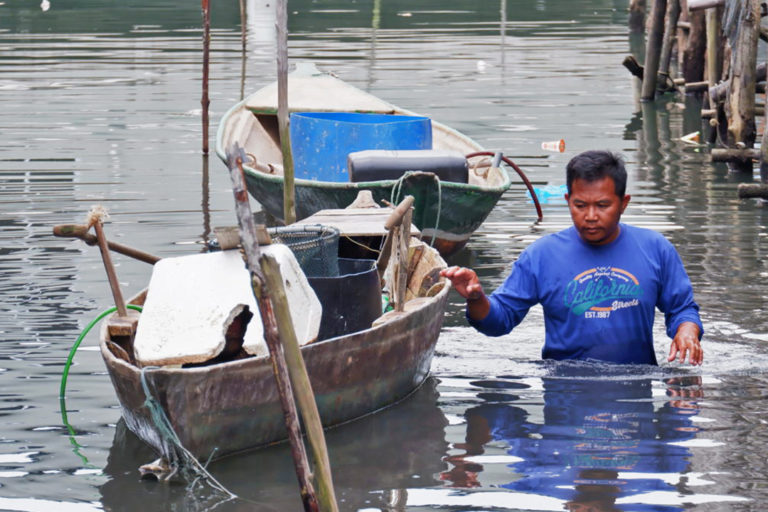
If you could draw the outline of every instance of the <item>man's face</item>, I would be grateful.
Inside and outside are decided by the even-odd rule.
[[[610,176],[596,181],[590,182],[579,179],[574,180],[571,187],[571,193],[565,195],[574,225],[582,239],[588,243],[596,245],[601,245],[609,243],[616,239],[620,231],[618,224],[621,216],[630,200],[630,195],[625,195],[622,199],[616,194],[614,180]]]

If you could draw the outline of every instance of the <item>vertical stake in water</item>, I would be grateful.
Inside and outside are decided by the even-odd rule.
[[[296,471],[300,483],[302,500],[306,511],[338,512],[331,475],[330,464],[321,422],[314,396],[295,332],[277,260],[270,255],[261,253],[241,166],[246,154],[236,145],[226,156],[231,177],[241,238],[248,269],[251,274],[253,291],[258,304],[283,410]],[[317,495],[310,479],[306,453],[300,434],[296,403],[301,411],[315,464],[315,481],[317,485]]]
[[[209,68],[210,25],[210,17],[209,0],[202,0],[203,26],[203,55],[202,86],[203,88],[201,101],[202,111],[202,128],[203,136],[202,151],[206,156],[209,152],[209,104],[210,104],[208,92]]]
[[[659,68],[664,31],[664,25],[667,2],[666,0],[654,0],[651,13],[651,23],[647,37],[643,79],[641,94],[641,101],[654,101],[657,87],[657,75]]]
[[[279,134],[283,159],[284,179],[283,199],[284,203],[284,221],[287,226],[296,222],[294,172],[290,138],[288,100],[288,77],[287,26],[287,0],[278,0],[277,5],[277,65],[278,99],[278,118]]]

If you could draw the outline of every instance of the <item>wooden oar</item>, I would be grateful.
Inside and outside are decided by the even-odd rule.
[[[61,237],[79,238],[89,245],[93,246],[98,244],[98,239],[96,235],[89,233],[89,226],[85,225],[67,224],[53,227],[53,235]],[[107,245],[109,249],[116,252],[136,259],[151,264],[155,263],[161,259],[151,254],[111,241],[107,241]]]

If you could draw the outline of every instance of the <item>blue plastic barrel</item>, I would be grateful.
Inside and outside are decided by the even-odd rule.
[[[414,116],[339,112],[297,112],[290,115],[290,131],[295,178],[322,181],[344,182],[349,181],[347,169],[347,155],[352,152],[373,149],[404,150],[415,149],[432,149],[431,121],[428,117]]]

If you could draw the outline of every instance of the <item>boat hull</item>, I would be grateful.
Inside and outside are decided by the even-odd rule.
[[[370,190],[376,202],[386,200],[395,203],[407,194],[415,197],[413,223],[421,232],[424,239],[430,241],[435,236],[435,246],[444,258],[462,248],[474,231],[478,229],[511,183],[509,175],[503,167],[483,172],[475,167],[481,159],[471,160],[468,183],[438,181],[433,173],[410,173],[399,180],[386,180],[367,182],[338,182],[295,179],[295,204],[297,221],[325,209],[345,208],[354,201],[359,190]],[[269,84],[234,106],[222,118],[217,132],[216,153],[227,163],[227,154],[237,143],[251,158],[243,166],[249,192],[262,206],[265,211],[281,223],[284,217],[283,198],[282,154],[278,132],[276,84]],[[294,112],[367,112],[381,114],[419,115],[384,101],[349,84],[312,68],[295,70],[288,78],[289,111]],[[468,136],[432,119],[432,148],[466,155],[482,152],[483,148]]]
[[[171,457],[175,450],[161,433],[145,403],[146,399],[142,384],[144,378],[153,399],[162,407],[182,445],[200,460],[220,457],[284,440],[287,432],[269,357],[251,358],[198,368],[139,368],[119,357],[119,351],[112,350],[108,333],[105,326],[101,333],[101,352],[129,429],[163,456]],[[441,327],[449,287],[445,286],[437,295],[417,309],[381,325],[356,333],[306,345],[302,351],[323,425],[327,427],[350,421],[402,400],[419,387],[427,377]],[[133,303],[143,302],[140,295]]]

